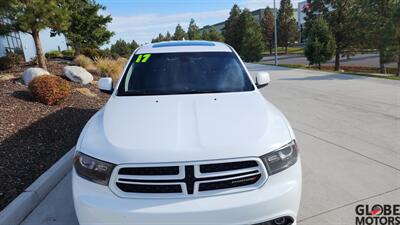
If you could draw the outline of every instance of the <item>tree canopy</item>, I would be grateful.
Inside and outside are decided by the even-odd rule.
[[[201,39],[201,35],[199,29],[199,28],[196,24],[193,18],[192,20],[191,18],[190,23],[188,29],[187,35],[189,40],[199,40]]]
[[[264,13],[262,19],[261,24],[264,40],[266,46],[269,50],[270,51],[270,55],[272,54],[272,50],[274,42],[274,17],[273,12],[271,8],[267,7],[264,11]]]
[[[2,17],[6,19],[8,24],[12,30],[24,32],[32,35],[35,45],[37,56],[39,66],[45,69],[47,69],[46,63],[39,34],[40,31],[46,28],[50,28],[56,31],[61,31],[67,29],[70,24],[70,13],[64,5],[66,1],[62,0],[32,0],[28,1],[16,0],[9,0],[7,7],[8,7],[7,11],[2,11]]]
[[[335,41],[326,21],[322,17],[318,17],[311,22],[309,30],[308,37],[304,51],[304,53],[311,65],[312,64],[317,64],[321,69],[321,63],[325,63],[333,57],[335,49]]]
[[[241,10],[237,4],[235,4],[231,9],[229,18],[225,21],[225,26],[223,31],[223,35],[226,43],[233,47],[238,53],[240,50],[241,39],[242,39],[241,31],[238,29]]]
[[[104,11],[106,8],[102,5],[97,3],[93,0],[66,0],[66,6],[71,15],[69,20],[70,26],[66,29],[63,32],[70,44],[74,47],[75,51],[75,55],[79,55],[81,47],[98,48],[108,42],[111,37],[114,33],[108,30],[107,26],[112,20],[111,15],[105,16],[101,15],[98,11]]]
[[[326,20],[330,27],[335,40],[336,45],[335,54],[335,70],[340,70],[340,57],[346,49],[352,49],[354,45],[358,43],[359,41],[357,37],[357,34],[360,27],[355,23],[354,16],[355,11],[354,8],[356,5],[356,0],[308,0],[308,3],[312,5],[306,12],[306,36],[308,39],[308,32],[310,28],[310,24],[319,14]]]
[[[223,36],[220,32],[219,33],[213,25],[212,27],[203,31],[202,38],[200,39],[211,41],[215,41],[222,42],[224,41],[224,37]]]
[[[384,43],[385,61],[390,61],[397,62],[397,76],[400,76],[400,5],[393,10],[393,13],[390,19],[386,24],[383,30],[383,33],[381,39],[382,43]]]
[[[176,27],[175,32],[173,38],[175,40],[180,40],[187,39],[187,35],[186,33],[180,24],[179,23]]]
[[[293,8],[290,0],[281,0],[280,7],[278,12],[277,19],[278,44],[281,46],[285,47],[285,51],[286,55],[288,53],[287,49],[290,43],[291,43],[297,40],[298,36],[298,32],[297,25],[296,21],[293,15]]]
[[[239,25],[239,29],[243,32],[241,41],[240,46],[241,46],[239,54],[244,61],[250,62],[254,62],[259,61],[262,57],[262,53],[264,45],[263,42],[263,38],[261,28],[257,23],[248,9],[244,9],[240,16]]]
[[[139,47],[135,40],[131,40],[133,41],[130,43],[122,39],[118,39],[112,46],[111,44],[110,51],[112,56],[113,54],[113,57],[120,56],[128,59],[135,49]]]

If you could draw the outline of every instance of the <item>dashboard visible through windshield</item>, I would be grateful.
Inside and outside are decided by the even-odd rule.
[[[181,94],[211,93],[252,91],[254,88],[242,65],[237,58],[232,52],[186,52],[182,53],[170,53],[138,54],[134,55],[129,66],[122,79],[117,92],[117,96],[154,95]]]

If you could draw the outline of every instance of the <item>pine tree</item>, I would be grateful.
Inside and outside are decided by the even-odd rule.
[[[239,26],[239,22],[241,11],[239,7],[235,4],[231,9],[229,18],[225,21],[225,26],[223,31],[223,35],[226,43],[233,47],[237,52],[240,52],[241,46],[240,46],[242,38],[242,31],[238,28]]]
[[[104,11],[106,8],[102,5],[97,3],[93,0],[67,0],[65,6],[70,13],[70,20],[69,18],[70,25],[67,29],[62,32],[75,49],[75,54],[76,56],[80,54],[80,49],[83,47],[98,48],[108,42],[111,37],[114,33],[110,31],[108,31],[107,26],[112,20],[111,15],[105,16],[101,15],[99,11]]]
[[[139,46],[139,44],[134,40],[132,40],[130,44],[130,47],[133,53],[134,49],[135,51]]]
[[[334,54],[335,48],[335,41],[326,21],[322,17],[318,17],[311,22],[309,30],[308,37],[304,51],[306,57],[310,64],[317,64],[320,70],[321,68],[321,63],[324,63],[332,58]]]
[[[201,39],[201,35],[199,29],[199,28],[196,24],[193,18],[192,20],[191,18],[190,23],[188,29],[187,36],[188,34],[188,39],[191,40],[199,40]]]
[[[360,28],[355,21],[354,17],[356,4],[355,3],[356,0],[308,0],[310,5],[309,9],[306,14],[306,27],[305,31],[306,35],[306,38],[308,38],[308,31],[311,23],[313,19],[320,15],[327,21],[334,37],[336,45],[335,54],[335,70],[340,70],[340,57],[346,49],[351,49],[360,43],[360,39],[357,38]]]
[[[160,33],[159,33],[158,37],[152,39],[151,43],[157,43],[158,42],[165,41],[166,38]]]
[[[261,31],[261,27],[257,23],[248,9],[244,9],[240,16],[239,25],[238,27],[243,33],[240,45],[241,46],[239,54],[243,59],[244,61],[249,62],[254,62],[259,61],[262,57],[262,53],[264,45],[263,42],[263,36]]]
[[[172,37],[169,31],[168,31],[165,36],[165,41],[171,41],[172,39]]]
[[[112,55],[117,55],[123,57],[128,58],[136,48],[132,48],[135,47],[128,43],[125,40],[121,39],[120,39],[115,42],[117,43],[112,44],[110,48],[110,51]],[[133,44],[137,42],[132,41],[132,45]]]
[[[352,32],[361,34],[357,38],[358,41],[361,37],[363,40],[361,47],[372,48],[378,49],[379,55],[380,72],[385,74],[385,65],[387,57],[385,56],[385,52],[386,44],[382,34],[384,31],[386,24],[390,21],[393,10],[397,7],[395,6],[400,4],[399,0],[358,0],[356,6],[360,6],[354,10],[358,16],[354,20],[357,27],[365,28],[358,31],[359,32]]]
[[[219,33],[213,25],[211,28],[204,30],[202,36],[202,40],[214,41],[223,42],[224,40],[224,38],[220,32]]]
[[[176,40],[181,40],[186,39],[186,33],[180,24],[179,23],[176,27],[173,39]]]
[[[272,54],[272,50],[274,42],[274,17],[273,12],[271,8],[267,7],[264,11],[264,14],[261,22],[262,30],[264,38],[265,44],[266,42],[266,46],[269,50],[271,56]]]
[[[69,11],[63,5],[65,2],[61,0],[33,0],[27,1],[9,0],[9,8],[6,12],[2,12],[2,16],[6,19],[13,30],[24,32],[30,34],[33,38],[36,50],[39,67],[47,69],[46,63],[39,34],[42,29],[50,28],[56,31],[61,31],[66,30],[69,26]]]
[[[384,46],[386,60],[384,61],[390,61],[397,62],[397,71],[396,75],[400,77],[400,5],[395,8],[390,20],[388,21],[383,30],[381,41]]]
[[[289,43],[294,41],[297,40],[298,35],[297,24],[295,19],[293,15],[293,8],[290,0],[281,0],[280,7],[277,18],[278,37],[278,44],[281,46],[285,47],[285,54],[289,53],[288,52],[288,47]]]

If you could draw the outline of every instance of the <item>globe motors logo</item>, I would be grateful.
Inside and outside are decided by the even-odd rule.
[[[355,211],[356,215],[355,222],[356,225],[400,225],[400,204],[378,204],[370,205],[364,204],[360,204],[356,206]]]

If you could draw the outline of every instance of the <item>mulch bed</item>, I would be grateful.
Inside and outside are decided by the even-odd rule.
[[[29,92],[26,86],[21,83],[21,77],[23,70],[30,66],[29,64],[6,71],[1,71],[0,78],[6,74],[15,76],[15,78],[8,80],[0,80],[0,201],[0,211],[31,184],[36,179],[75,145],[81,131],[88,120],[97,110],[103,106],[109,97],[109,95],[101,92],[92,84],[85,86],[70,82],[74,88],[88,88],[97,97],[89,97],[77,91],[73,91],[70,97],[59,105],[53,106],[48,106],[35,101]],[[62,75],[63,67],[70,63],[67,61],[48,61],[49,72],[55,75]],[[100,77],[95,76],[95,81]]]

